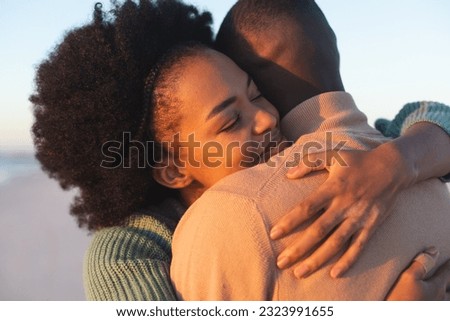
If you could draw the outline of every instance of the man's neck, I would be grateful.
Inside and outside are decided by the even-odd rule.
[[[331,81],[327,84],[320,87],[320,89],[311,85],[305,83],[300,86],[296,83],[297,90],[291,89],[289,94],[285,95],[284,97],[280,97],[278,102],[273,104],[277,107],[280,114],[281,119],[300,104],[316,96],[329,92],[345,91],[344,87],[342,83],[339,78],[339,81]]]

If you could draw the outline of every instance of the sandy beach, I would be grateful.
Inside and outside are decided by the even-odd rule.
[[[0,300],[85,300],[82,282],[82,262],[85,250],[89,242],[88,231],[79,229],[73,217],[69,215],[69,208],[74,192],[64,192],[55,181],[50,179],[37,169],[24,176],[15,177],[0,186]]]

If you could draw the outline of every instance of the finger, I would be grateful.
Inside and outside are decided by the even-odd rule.
[[[305,277],[313,273],[338,254],[341,249],[345,247],[351,237],[359,229],[359,224],[354,223],[349,220],[346,220],[338,227],[320,247],[294,269],[294,275],[298,278]]]
[[[308,166],[302,163],[299,163],[298,165],[292,168],[290,168],[286,174],[286,177],[290,179],[297,179],[303,177],[312,172],[317,170],[319,170],[315,167]]]
[[[342,256],[336,263],[332,268],[329,275],[333,278],[337,278],[341,276],[352,267],[362,252],[366,245],[372,233],[368,229],[363,229],[355,234],[348,248]]]
[[[285,249],[279,256],[277,262],[277,266],[282,269],[287,267],[299,260],[302,257],[309,252],[320,242],[325,239],[332,230],[341,223],[341,217],[340,212],[333,208],[331,208],[327,211],[302,233],[296,241]],[[352,232],[348,238],[353,234]],[[336,235],[334,239],[337,239]]]
[[[312,172],[322,170],[326,168],[326,164],[325,163],[320,157],[316,159],[311,160],[307,160],[306,156],[298,165],[288,170],[286,174],[287,178],[292,179],[297,179],[303,177]]]
[[[436,248],[432,247],[427,249],[423,252],[416,256],[413,261],[410,265],[403,273],[412,277],[417,280],[424,280],[429,272],[435,267],[439,253]]]
[[[299,225],[303,223],[308,219],[314,216],[323,209],[327,207],[332,198],[336,196],[336,193],[324,183],[314,192],[305,199],[298,205],[294,207],[277,222],[271,230],[270,235],[271,239],[276,240],[286,235],[298,227]]]
[[[354,205],[349,211],[350,220],[353,220],[353,224],[359,224],[362,228],[353,236],[350,244],[344,254],[343,254],[332,268],[330,272],[330,277],[337,278],[339,277],[352,267],[359,257],[376,228],[376,226],[380,224],[379,220],[380,214],[380,207],[374,206],[368,206],[363,202]]]

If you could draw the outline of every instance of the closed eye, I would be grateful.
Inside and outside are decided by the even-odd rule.
[[[227,123],[219,132],[226,132],[230,131],[238,125],[240,121],[240,114],[236,114],[236,115],[231,122]]]
[[[262,97],[262,94],[261,93],[257,93],[259,94],[257,95],[251,99],[252,102]]]

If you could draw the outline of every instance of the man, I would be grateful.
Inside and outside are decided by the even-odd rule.
[[[339,56],[334,33],[323,14],[313,1],[273,1],[269,0],[255,1],[249,0],[238,2],[225,19],[217,38],[218,47],[251,74],[265,95],[279,110],[282,117],[296,105],[320,93],[344,90],[339,71]],[[316,252],[302,265],[319,266],[337,252],[330,243],[346,240],[353,233],[352,244],[330,272],[334,275],[339,275],[338,271],[344,272],[352,264],[383,217],[395,200],[395,193],[388,195],[382,191],[392,191],[392,183],[380,181],[375,185],[377,171],[366,171],[372,184],[364,190],[358,175],[352,177],[353,173],[364,172],[348,159],[354,170],[343,168],[335,171],[325,184],[275,226],[285,231],[291,229],[286,222],[297,221],[301,218],[313,215],[314,208],[327,208],[332,204],[321,201],[327,198],[339,203],[339,207],[332,208],[301,237],[280,254],[279,263],[284,259],[291,263],[309,250],[321,239],[310,236],[313,229],[329,231],[336,227],[336,223],[342,223],[327,241],[320,255]],[[450,132],[449,107],[441,104],[414,104],[406,105],[393,122],[388,124],[377,121],[379,128],[384,126],[383,134],[391,137],[404,136],[364,156],[370,163],[362,161],[363,165],[379,166],[379,160],[389,158],[389,162],[404,163],[400,167],[413,173],[416,182],[448,173],[450,160],[449,136]],[[403,182],[399,171],[394,171],[395,165],[384,169],[385,177],[391,177],[400,188],[413,183]],[[354,223],[355,218],[362,217],[375,224],[360,227]],[[349,193],[343,193],[337,183],[342,179],[346,181]],[[407,130],[411,125],[426,120],[441,127],[422,124]],[[373,203],[373,195],[383,195],[383,200]],[[362,187],[358,192],[355,186]],[[343,230],[351,231],[344,235]],[[292,128],[284,128],[287,132]],[[450,175],[445,178],[449,182]],[[360,153],[356,158],[361,159]]]
[[[448,206],[450,200],[447,188],[438,180],[429,180],[402,193],[391,216],[373,237],[360,259],[346,277],[336,280],[329,277],[330,263],[304,281],[295,279],[291,270],[276,270],[276,256],[295,236],[305,230],[308,225],[303,226],[292,236],[275,243],[270,242],[270,229],[286,211],[321,185],[327,177],[324,173],[310,176],[302,180],[289,181],[284,178],[287,168],[309,145],[326,152],[340,142],[345,142],[344,149],[355,150],[367,150],[377,147],[386,140],[367,124],[367,119],[356,107],[350,96],[344,92],[339,70],[339,58],[334,34],[314,1],[249,1],[239,1],[226,18],[218,37],[220,47],[246,70],[250,73],[265,94],[279,109],[282,119],[282,129],[296,144],[282,155],[273,157],[269,166],[263,164],[227,177],[205,193],[186,213],[176,230],[173,243],[173,259],[171,273],[177,293],[181,299],[284,300],[341,300],[384,299],[400,273],[417,252],[430,245],[436,245],[442,253],[441,259],[449,258],[450,250]]]

